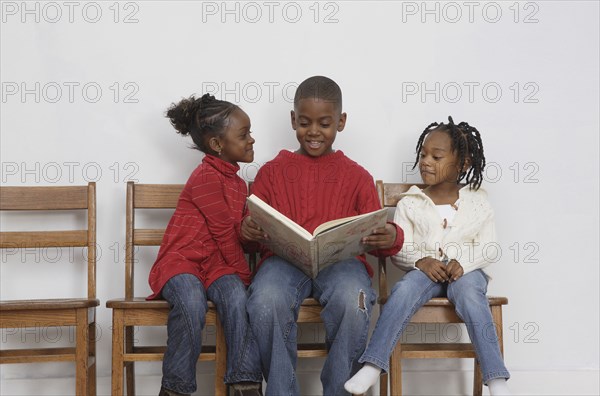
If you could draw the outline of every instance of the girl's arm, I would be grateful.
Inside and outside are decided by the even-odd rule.
[[[464,270],[464,274],[475,270],[484,268],[500,259],[500,248],[496,240],[496,235],[494,213],[490,207],[488,215],[482,224],[481,229],[472,243],[465,244],[459,261]]]
[[[405,200],[399,200],[394,216],[394,222],[400,226],[404,231],[404,244],[401,251],[395,255],[391,257],[392,263],[405,271],[417,269],[416,264],[417,261],[425,257],[417,243],[414,242],[414,229],[413,222],[409,215]]]
[[[245,259],[242,247],[239,240],[240,230],[240,222],[233,217],[232,211],[226,202],[224,188],[222,182],[216,174],[208,172],[198,176],[202,179],[202,183],[195,184],[192,188],[192,201],[205,218],[208,229],[213,239],[216,243],[226,263],[231,266],[235,266]],[[245,190],[239,194],[239,199],[245,199]]]

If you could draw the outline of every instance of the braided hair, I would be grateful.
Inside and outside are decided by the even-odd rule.
[[[452,117],[448,117],[449,123],[447,124],[434,122],[427,126],[420,136],[416,148],[417,157],[413,169],[417,166],[425,137],[431,132],[436,131],[442,131],[447,133],[451,139],[451,148],[458,156],[460,171],[456,182],[458,183],[465,179],[470,188],[476,190],[480,188],[483,178],[483,171],[486,164],[482,142],[479,131],[475,127],[471,126],[466,122],[460,122],[457,126],[453,121]],[[462,170],[468,157],[471,161],[471,167],[466,171]]]
[[[229,102],[215,99],[215,97],[209,94],[205,94],[200,98],[195,98],[193,95],[189,98],[182,99],[178,104],[173,103],[166,113],[166,117],[170,119],[170,122],[179,134],[185,136],[190,135],[194,143],[192,147],[205,153],[215,154],[208,144],[210,138],[222,135],[228,123],[228,119],[232,112],[239,108],[238,106]]]

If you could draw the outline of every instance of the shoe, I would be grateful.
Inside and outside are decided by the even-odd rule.
[[[170,390],[166,389],[163,387],[161,387],[160,391],[158,396],[189,396],[188,394],[184,394],[180,393]]]
[[[262,383],[246,382],[231,384],[231,388],[233,391],[233,396],[263,396],[262,389]]]

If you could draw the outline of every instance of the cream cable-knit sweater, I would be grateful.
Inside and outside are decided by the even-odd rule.
[[[474,270],[483,268],[499,260],[501,255],[500,247],[496,241],[494,217],[494,213],[487,199],[487,194],[482,188],[476,191],[470,190],[467,185],[459,190],[458,210],[452,221],[447,224],[448,232],[444,229],[443,221],[433,201],[416,186],[412,186],[402,197],[397,206],[393,221],[404,229],[404,244],[402,250],[396,255],[391,257],[392,263],[407,271],[416,269],[415,262],[424,257],[432,257],[443,261],[444,253],[449,260],[454,259],[458,261],[463,268],[465,274]]]

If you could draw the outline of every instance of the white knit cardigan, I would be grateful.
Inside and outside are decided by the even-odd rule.
[[[442,260],[444,253],[449,260],[455,259],[462,265],[465,274],[477,269],[482,269],[490,264],[499,260],[501,255],[501,250],[496,240],[494,213],[487,198],[487,193],[482,189],[475,191],[466,186],[459,190],[458,210],[454,217],[447,225],[449,231],[444,230],[443,221],[433,201],[416,186],[412,186],[402,197],[398,203],[395,213],[394,220],[404,231],[404,244],[402,250],[391,258],[392,263],[406,271],[414,270],[416,261],[425,257],[431,257]]]

